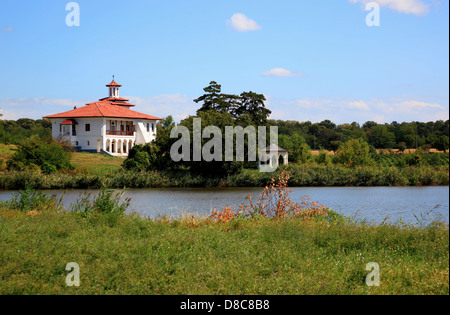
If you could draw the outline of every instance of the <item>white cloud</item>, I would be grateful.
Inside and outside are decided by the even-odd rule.
[[[266,105],[273,113],[271,119],[320,122],[327,119],[339,124],[344,123],[374,121],[381,123],[396,121],[401,122],[420,121],[425,122],[449,119],[449,109],[447,100],[440,101],[412,96],[404,96],[396,98],[360,99],[348,97],[286,99],[279,98],[268,94]],[[87,103],[94,101],[96,99],[86,100],[56,99],[38,97],[33,98],[12,98],[0,100],[0,112],[4,115],[0,119],[13,120],[24,118],[40,119],[44,116],[69,111],[75,106],[80,107]],[[171,114],[177,123],[190,115],[195,115],[200,105],[193,102],[193,98],[185,95],[177,94],[143,97],[125,97],[137,106],[133,110],[163,118]]]
[[[356,101],[348,104],[348,108],[353,109],[365,110],[369,110],[370,109],[368,105],[363,101]]]
[[[71,110],[75,106],[81,107],[87,103],[87,101],[66,99],[53,99],[41,97],[26,97],[22,98],[9,98],[0,100],[0,107],[3,115],[2,119],[7,120],[16,120],[22,118],[40,119],[44,116],[58,113]]]
[[[349,0],[350,3],[360,3],[364,5],[364,8],[367,3],[372,2],[376,2],[381,6],[387,7],[390,9],[401,13],[419,15],[417,16],[429,14],[430,6],[429,4],[425,4],[423,0],[375,0],[377,1],[371,0]]]
[[[283,77],[293,77],[304,76],[304,74],[299,72],[293,72],[289,70],[282,68],[274,68],[270,70],[263,73],[264,76]]]
[[[261,26],[256,22],[245,15],[241,13],[237,13],[232,16],[230,20],[227,20],[227,24],[232,26],[231,27],[235,30],[241,32],[254,31],[261,30]]]
[[[359,100],[349,97],[315,98],[308,98],[292,100],[281,99],[272,97],[270,109],[273,113],[270,119],[276,119],[319,122],[328,119],[338,124],[355,122],[363,123],[367,121],[375,121],[379,123],[389,123],[393,121],[403,122],[418,121],[429,122],[427,121],[449,120],[449,114],[448,105],[443,106],[434,102],[430,102],[426,100],[420,100],[413,96],[405,96],[400,98],[375,99]]]
[[[411,100],[409,101],[405,101],[397,104],[398,107],[409,109],[439,109],[443,110],[446,109],[442,106],[438,104],[429,103],[420,101]]]

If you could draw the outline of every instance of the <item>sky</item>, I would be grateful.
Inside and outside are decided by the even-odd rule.
[[[1,119],[40,118],[44,116],[64,112],[109,95],[106,86],[113,78],[122,85],[120,96],[128,98],[137,105],[133,110],[160,117],[171,115],[178,121],[189,115],[194,115],[200,106],[192,101],[204,94],[203,90],[212,80],[222,84],[222,93],[235,94],[251,91],[265,95],[272,119],[319,122],[328,119],[338,124],[371,121],[380,123],[447,120],[449,115],[449,0],[279,0],[217,0],[213,1],[199,0],[81,0],[73,2],[60,0],[33,1],[25,0],[0,0],[0,109]]]

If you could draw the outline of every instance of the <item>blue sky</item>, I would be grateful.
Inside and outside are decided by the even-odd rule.
[[[75,1],[80,7],[80,26],[66,26],[66,6],[70,1],[55,0],[41,1],[17,0],[1,0],[0,8],[0,106],[3,119],[36,118],[69,110],[108,95],[106,86],[114,74],[121,87],[121,96],[128,97],[137,105],[136,110],[160,117],[172,115],[178,120],[195,113],[198,106],[192,100],[203,94],[203,89],[213,79],[222,85],[223,92],[237,94],[247,90],[265,94],[274,119],[320,122],[326,118],[339,123],[375,121],[380,122],[424,121],[447,120],[449,115],[449,9],[447,0],[379,0],[381,26],[369,27],[366,23],[366,0],[284,0],[276,1],[256,0],[226,1],[182,0],[163,1],[147,0],[120,1],[116,0]]]

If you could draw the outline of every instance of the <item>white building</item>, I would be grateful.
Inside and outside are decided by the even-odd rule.
[[[281,165],[288,165],[289,161],[289,156],[290,150],[286,150],[282,148],[275,144],[272,144],[266,148],[260,155],[259,160],[259,169],[266,168],[277,168]]]
[[[113,80],[107,87],[109,88],[109,97],[101,99],[97,102],[90,103],[80,108],[75,107],[73,110],[59,114],[43,117],[51,120],[52,124],[52,135],[54,139],[60,139],[70,141],[76,149],[84,152],[103,153],[115,156],[127,156],[133,146],[137,144],[146,144],[156,139],[157,122],[163,119],[134,111],[129,108],[136,106],[127,102],[130,101],[119,96],[119,88],[122,87]]]

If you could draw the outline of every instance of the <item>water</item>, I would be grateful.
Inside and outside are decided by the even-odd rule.
[[[432,209],[432,214],[427,216],[426,223],[433,219],[449,222],[449,187],[326,187],[324,188],[290,188],[292,201],[299,201],[303,195],[309,196],[314,201],[344,215],[361,219],[366,219],[370,222],[380,223],[388,217],[388,222],[397,222],[399,218],[408,223],[416,223],[419,218]],[[254,203],[262,192],[262,188],[219,188],[215,189],[131,189],[126,191],[124,198],[131,198],[130,213],[135,212],[146,217],[153,218],[163,215],[178,216],[187,213],[197,213],[201,215],[209,215],[214,208],[220,209],[225,206],[237,207],[242,204],[248,205],[247,195],[251,194]],[[48,191],[47,194],[64,195],[64,203],[67,208],[79,198],[84,191],[79,190],[64,191]],[[0,200],[9,200],[14,192],[0,192]],[[95,194],[96,190],[90,191]]]

